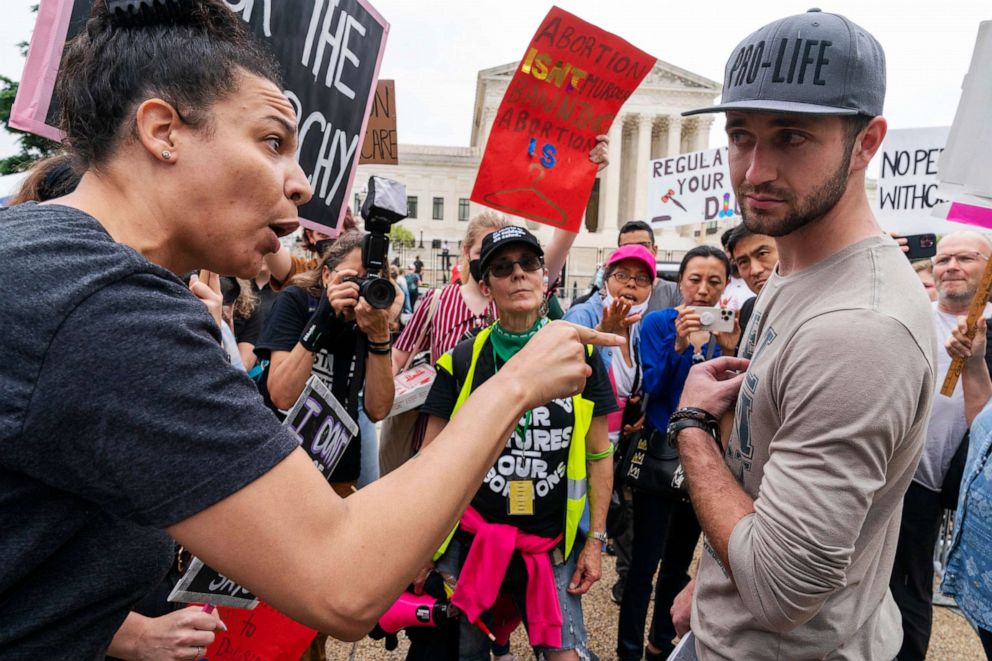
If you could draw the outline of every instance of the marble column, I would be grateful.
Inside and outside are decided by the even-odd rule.
[[[485,109],[482,114],[479,136],[480,141],[478,145],[480,152],[485,150],[489,135],[496,116],[496,109],[491,107]]]
[[[622,153],[622,129],[625,116],[618,113],[608,133],[609,137],[609,165],[601,176],[601,222],[598,223],[597,232],[601,232],[608,227],[612,228],[619,220],[619,212]]]
[[[646,217],[647,213],[648,181],[650,166],[650,157],[651,137],[654,120],[654,116],[645,113],[640,115],[637,126],[637,141],[634,195],[634,218],[640,220],[648,220]]]
[[[712,116],[707,118],[698,117],[696,120],[696,125],[694,134],[693,151],[701,151],[709,148],[709,135],[713,120]]]
[[[669,115],[667,118],[668,122],[667,139],[667,143],[665,157],[671,157],[681,153],[681,133],[682,117],[679,115]]]

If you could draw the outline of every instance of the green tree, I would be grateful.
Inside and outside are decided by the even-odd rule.
[[[16,97],[19,83],[0,75],[0,122],[7,131],[18,136],[19,152],[13,155],[0,160],[0,174],[6,175],[27,169],[33,162],[46,157],[56,152],[59,148],[59,144],[45,138],[10,127],[9,123],[12,106]]]
[[[399,246],[413,247],[415,240],[414,235],[407,229],[400,224],[393,224],[390,231],[390,239],[393,244]]]

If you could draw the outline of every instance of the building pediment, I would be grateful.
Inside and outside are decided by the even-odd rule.
[[[704,105],[720,94],[722,84],[659,59],[642,82],[634,96],[645,92],[664,91],[668,98],[683,98],[686,109]],[[498,92],[500,97],[519,66],[519,62],[512,62],[482,70],[478,73],[471,139],[471,145],[480,147],[486,119],[487,91]]]

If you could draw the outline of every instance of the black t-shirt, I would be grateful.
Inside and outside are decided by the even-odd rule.
[[[220,345],[220,332],[205,308],[174,274],[151,263],[129,247],[117,243],[87,214],[64,206],[25,204],[0,212],[0,321],[0,340],[4,366],[0,378],[0,659],[87,659],[100,658],[131,606],[162,579],[173,557],[173,542],[162,530],[205,509],[260,477],[299,445],[264,406],[251,379],[230,365]]]
[[[357,416],[357,402],[350,401],[351,382],[354,377],[364,382],[364,361],[357,361],[356,350],[358,333],[356,324],[334,316],[331,328],[322,334],[319,349],[315,352],[312,373],[318,375],[333,394],[352,416]],[[268,316],[265,327],[255,347],[255,353],[262,360],[269,359],[272,351],[292,351],[320,301],[299,287],[292,286],[284,288],[278,296]],[[330,479],[336,482],[357,480],[360,472],[361,456],[361,442],[353,439]],[[270,365],[265,370],[259,387],[266,403],[281,416],[281,412],[272,404],[267,387]]]
[[[265,321],[279,293],[272,290],[268,283],[260,289],[252,279],[251,284],[253,292],[258,299],[257,305],[248,317],[242,317],[235,313],[233,323],[233,330],[238,343],[248,343],[253,345],[257,344],[265,325]]]
[[[555,400],[524,414],[494,466],[490,469],[472,501],[472,506],[489,521],[510,524],[526,532],[545,537],[554,537],[562,533],[567,497],[566,466],[574,422],[573,399],[568,398]],[[594,404],[593,416],[601,416],[618,410],[609,378],[598,352],[594,352],[587,360],[593,371],[582,395]],[[421,411],[446,419],[450,418],[461,387],[454,377],[441,368]],[[509,514],[509,481],[524,481],[533,483],[534,515]],[[479,387],[495,373],[495,361],[491,343],[488,339],[481,351],[474,376],[473,391]]]

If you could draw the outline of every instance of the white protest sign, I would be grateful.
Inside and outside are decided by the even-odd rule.
[[[888,131],[880,151],[876,156],[880,163],[880,175],[878,181],[878,197],[875,209],[876,217],[883,229],[903,234],[934,233],[944,233],[961,229],[961,226],[933,217],[931,209],[943,201],[939,196],[937,176],[937,166],[940,155],[944,148],[949,130],[947,126],[911,129],[895,129]]]
[[[727,166],[727,147],[690,153],[652,161],[649,170],[648,195],[648,212],[654,229],[719,220],[738,220],[739,213]]]

